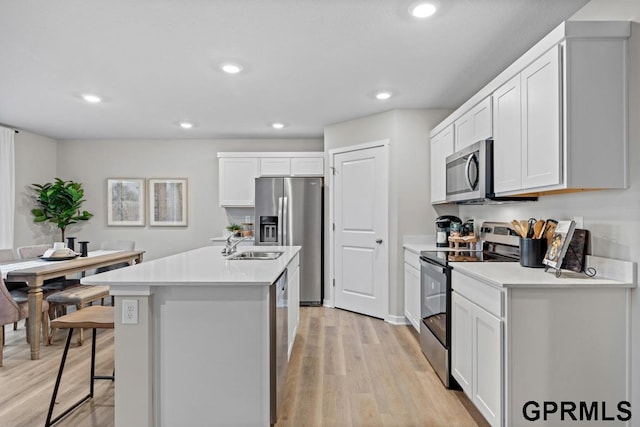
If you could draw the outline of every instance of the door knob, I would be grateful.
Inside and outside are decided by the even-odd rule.
[[[376,239],[376,241],[374,241],[378,244],[380,244],[384,241],[381,239]]]

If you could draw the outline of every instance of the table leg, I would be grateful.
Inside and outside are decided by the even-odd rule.
[[[41,285],[41,283],[33,283],[29,280],[28,284],[29,288],[28,293],[29,317],[28,328],[27,333],[30,339],[31,353],[31,360],[40,360],[40,342],[42,315],[42,301],[43,295]]]

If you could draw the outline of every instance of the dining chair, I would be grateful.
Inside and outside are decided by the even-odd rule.
[[[20,302],[16,302],[6,287],[4,280],[0,276],[0,324],[2,327],[2,332],[0,335],[0,367],[3,366],[4,331],[4,325],[14,323],[25,318],[28,322],[29,312],[28,301]],[[46,301],[42,301],[42,316],[41,316],[43,336],[46,345],[49,340],[49,320],[48,313],[49,305]],[[29,341],[27,333],[27,343]]]
[[[5,280],[5,285],[11,294],[14,299],[19,302],[23,302],[27,300],[28,286],[23,282],[6,282]],[[0,262],[7,262],[16,260],[16,253],[13,249],[9,248],[10,249],[0,249]],[[17,322],[14,322],[13,327],[14,330],[17,330]]]

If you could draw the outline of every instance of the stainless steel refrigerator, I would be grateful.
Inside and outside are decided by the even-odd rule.
[[[255,187],[255,245],[301,246],[300,261],[300,305],[318,305],[322,303],[323,293],[323,183],[322,178],[282,177],[273,178],[256,178]]]

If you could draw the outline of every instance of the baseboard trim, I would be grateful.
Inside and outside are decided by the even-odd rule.
[[[402,316],[388,315],[386,319],[385,320],[386,322],[395,325],[409,325],[411,324],[409,320],[404,316]]]

